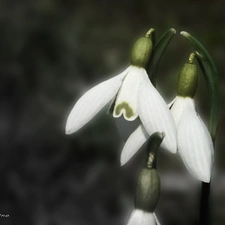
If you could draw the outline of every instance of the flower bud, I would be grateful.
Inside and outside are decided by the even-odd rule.
[[[153,212],[156,207],[157,204],[160,196],[160,179],[155,169],[142,169],[142,170],[139,177],[138,182],[135,198],[135,207],[144,211],[149,212]]]
[[[150,38],[148,37],[142,37],[138,39],[134,45],[131,54],[131,65],[143,68],[147,68],[146,67],[148,64],[149,63],[152,51],[152,42]]]
[[[194,96],[196,92],[198,82],[197,67],[196,65],[191,63],[188,63],[184,65],[180,73],[178,81],[178,86],[177,93],[179,96],[186,97],[194,97]]]

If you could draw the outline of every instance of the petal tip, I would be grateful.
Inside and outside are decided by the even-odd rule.
[[[124,155],[121,155],[120,160],[120,166],[124,166],[128,161],[129,159],[128,158],[123,156]]]
[[[64,134],[69,135],[73,133],[71,129],[67,129],[66,127],[65,132],[66,133]]]
[[[172,142],[167,142],[169,141],[164,139],[162,143],[162,147],[170,152],[170,153],[175,154],[177,153],[177,141],[175,140],[171,143]],[[166,139],[166,136],[165,137]]]
[[[65,134],[68,135],[72,134],[73,133],[69,131],[65,131]]]
[[[174,154],[178,153],[177,152],[177,146],[175,146],[175,147],[171,149],[171,153]]]
[[[176,154],[177,152],[177,150],[172,149],[168,149],[169,152],[173,154]]]
[[[73,128],[72,128],[71,124],[67,122],[65,130],[65,134],[68,135],[69,135],[75,132],[76,130]]]
[[[184,31],[181,31],[180,34],[185,37],[189,37],[190,36],[188,32]]]
[[[205,183],[210,183],[210,181],[211,179],[209,174],[206,174],[204,175],[200,178],[198,179]]]
[[[175,34],[176,34],[176,30],[173,28],[171,28],[170,31],[174,33]]]
[[[177,154],[177,150],[174,151],[173,149],[171,152],[173,154]]]

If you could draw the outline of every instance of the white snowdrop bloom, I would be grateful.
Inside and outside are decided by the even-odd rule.
[[[66,126],[66,134],[70,134],[76,131],[82,127],[89,121],[109,102],[116,97],[114,106],[113,115],[116,118],[123,116],[128,121],[132,121],[139,117],[146,131],[150,135],[156,132],[165,132],[165,137],[163,141],[163,146],[171,152],[175,153],[177,148],[176,137],[176,131],[173,119],[168,107],[163,99],[155,88],[151,83],[145,69],[134,66],[131,66],[119,75],[99,84],[84,94],[78,101],[73,108],[68,118]]]
[[[134,209],[132,213],[128,222],[127,225],[160,225],[160,224],[157,218],[156,217],[155,213],[150,212],[146,212],[140,209]]]
[[[145,36],[137,40],[132,50],[131,59],[131,66],[127,68],[124,72],[94,87],[83,95],[77,102],[73,108],[68,118],[66,126],[66,134],[70,134],[80,129],[89,121],[108,103],[113,100],[113,117],[118,118],[123,116],[126,121],[133,121],[138,118],[141,122],[148,135],[158,132],[165,133],[165,137],[163,141],[162,145],[171,152],[175,153],[177,148],[176,135],[176,128],[172,116],[166,103],[150,81],[145,69],[149,62],[152,50],[152,42],[150,38],[151,29]]]
[[[198,80],[197,69],[196,64],[193,64],[194,54],[190,54],[189,63],[185,64],[182,69],[179,76],[177,94],[178,95],[174,100],[171,105],[171,112],[173,116],[176,126],[177,130],[177,135],[178,151],[186,167],[193,176],[200,180],[204,182],[210,182],[211,173],[213,164],[214,152],[212,140],[209,133],[207,129],[197,112],[196,112],[194,100],[193,98],[197,89]]]
[[[204,182],[210,182],[211,173],[212,169],[214,155],[213,144],[208,130],[198,114],[195,109],[195,104],[193,99],[189,97],[178,96],[173,103],[171,107],[171,112],[174,118],[177,129],[177,135],[178,151],[186,167],[192,175],[193,175],[198,179]]]

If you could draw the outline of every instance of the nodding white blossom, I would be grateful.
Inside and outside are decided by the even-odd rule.
[[[155,213],[150,212],[146,212],[142,210],[138,209],[134,209],[132,213],[128,222],[127,225],[160,225],[160,224],[155,214]]]
[[[162,146],[174,154],[177,150],[176,133],[176,128],[171,114],[168,107],[163,99],[155,88],[151,83],[145,69],[135,66],[130,66],[122,73],[94,87],[84,94],[77,102],[73,108],[68,118],[66,126],[66,134],[70,134],[77,131],[93,118],[107,103],[114,99],[113,117],[117,118],[123,116],[128,121],[133,121],[139,117],[147,134],[150,135],[156,132],[165,132],[165,137],[163,141]]]
[[[214,153],[212,140],[208,131],[208,130],[198,114],[195,109],[195,104],[193,99],[189,97],[185,97],[177,96],[171,106],[171,112],[174,118],[175,123],[177,128],[177,135],[178,151],[186,167],[192,175],[193,175],[198,179],[204,182],[210,182],[211,172],[213,163]]]

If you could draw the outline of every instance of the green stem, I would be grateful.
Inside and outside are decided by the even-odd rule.
[[[199,224],[202,225],[207,225],[211,223],[210,210],[209,206],[210,196],[210,183],[206,183],[202,182],[201,196],[200,203],[199,221]]]
[[[201,68],[205,78],[210,95],[210,97],[211,108],[210,115],[209,130],[214,146],[214,150],[215,148],[215,142],[217,130],[218,122],[218,107],[219,103],[218,90],[218,77],[216,69],[214,64],[210,65],[207,62],[207,61],[202,60],[202,58],[198,52],[196,52],[196,57],[199,64]],[[211,73],[212,75],[212,76],[210,75]]]

